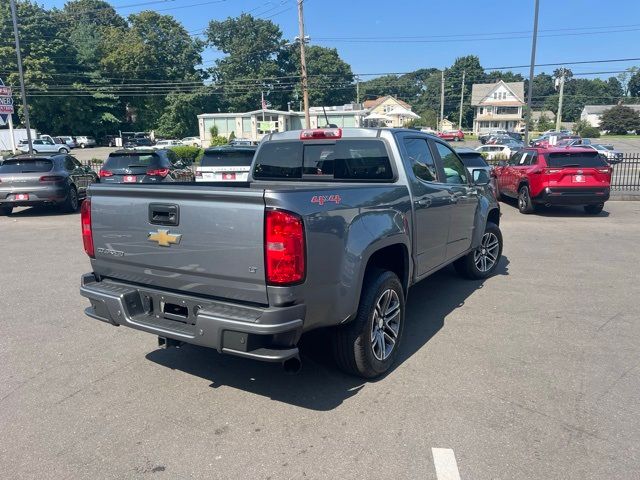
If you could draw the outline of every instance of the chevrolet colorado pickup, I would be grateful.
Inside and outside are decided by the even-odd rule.
[[[405,304],[410,286],[451,262],[462,275],[477,279],[492,275],[500,260],[502,249],[499,206],[488,184],[488,175],[482,168],[469,173],[455,152],[441,139],[417,131],[398,129],[329,129],[275,132],[260,142],[246,183],[204,182],[185,184],[125,184],[92,186],[80,212],[84,248],[91,260],[92,271],[81,278],[81,294],[90,300],[86,315],[116,326],[123,325],[157,335],[161,346],[179,345],[183,342],[215,348],[220,352],[266,361],[281,362],[287,371],[301,367],[297,345],[302,333],[323,327],[333,328],[332,346],[338,365],[346,371],[369,379],[388,371],[398,353],[404,329]]]

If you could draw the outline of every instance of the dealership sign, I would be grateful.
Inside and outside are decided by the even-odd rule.
[[[15,112],[14,111],[12,95],[12,91],[11,87],[4,86],[1,78],[0,80],[0,124],[3,125],[7,123],[9,115]]]

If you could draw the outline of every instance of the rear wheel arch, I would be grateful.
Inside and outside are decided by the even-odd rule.
[[[409,284],[409,254],[407,246],[403,243],[394,243],[377,249],[369,256],[362,276],[362,280],[360,288],[360,294],[362,291],[362,287],[364,279],[371,272],[376,270],[383,271],[390,271],[396,274],[402,285],[405,296],[406,298]]]

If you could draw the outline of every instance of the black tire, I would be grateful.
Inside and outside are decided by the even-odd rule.
[[[69,153],[69,150],[63,147],[58,150],[59,153]]]
[[[596,215],[602,212],[604,205],[605,204],[598,204],[594,205],[588,205],[584,206],[584,211],[588,214],[592,215]]]
[[[86,148],[86,145],[83,143],[81,143],[80,146],[82,149]]]
[[[503,246],[503,241],[500,229],[497,225],[491,222],[487,222],[480,247],[462,257],[454,262],[454,266],[457,272],[462,276],[469,279],[482,279],[491,276],[495,271],[500,262]],[[491,260],[493,262],[491,266],[481,260],[483,256],[487,261]],[[496,250],[492,245],[493,239],[498,241]]]
[[[518,194],[518,208],[521,214],[529,214],[534,212],[535,207],[531,199],[530,194],[529,188],[526,184],[520,187]]]
[[[12,213],[13,207],[11,206],[2,206],[4,207],[0,207],[0,216],[8,216]]]
[[[65,201],[62,205],[62,210],[69,213],[73,213],[77,212],[80,204],[76,188],[73,186],[71,186],[68,193]]]
[[[405,301],[402,285],[396,274],[389,271],[374,270],[368,273],[364,282],[357,314],[354,320],[346,325],[337,327],[334,333],[333,346],[336,361],[339,367],[347,373],[369,379],[378,377],[388,371],[396,359],[401,344],[402,334],[404,329]],[[381,330],[379,325],[374,330],[374,317],[377,317],[377,306],[388,292],[394,292],[390,294],[387,312],[393,312],[390,318],[397,319],[397,323],[381,321],[384,326]],[[396,333],[395,341],[388,354],[385,349],[387,348],[386,339],[383,333],[373,338],[376,332]],[[384,343],[384,347],[379,343],[380,338]],[[387,333],[387,337],[391,340],[391,336]]]

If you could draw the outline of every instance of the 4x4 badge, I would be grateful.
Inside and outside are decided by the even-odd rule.
[[[159,246],[168,247],[174,244],[179,244],[182,236],[181,234],[170,234],[168,229],[158,229],[157,232],[150,232],[147,240],[157,242]]]

